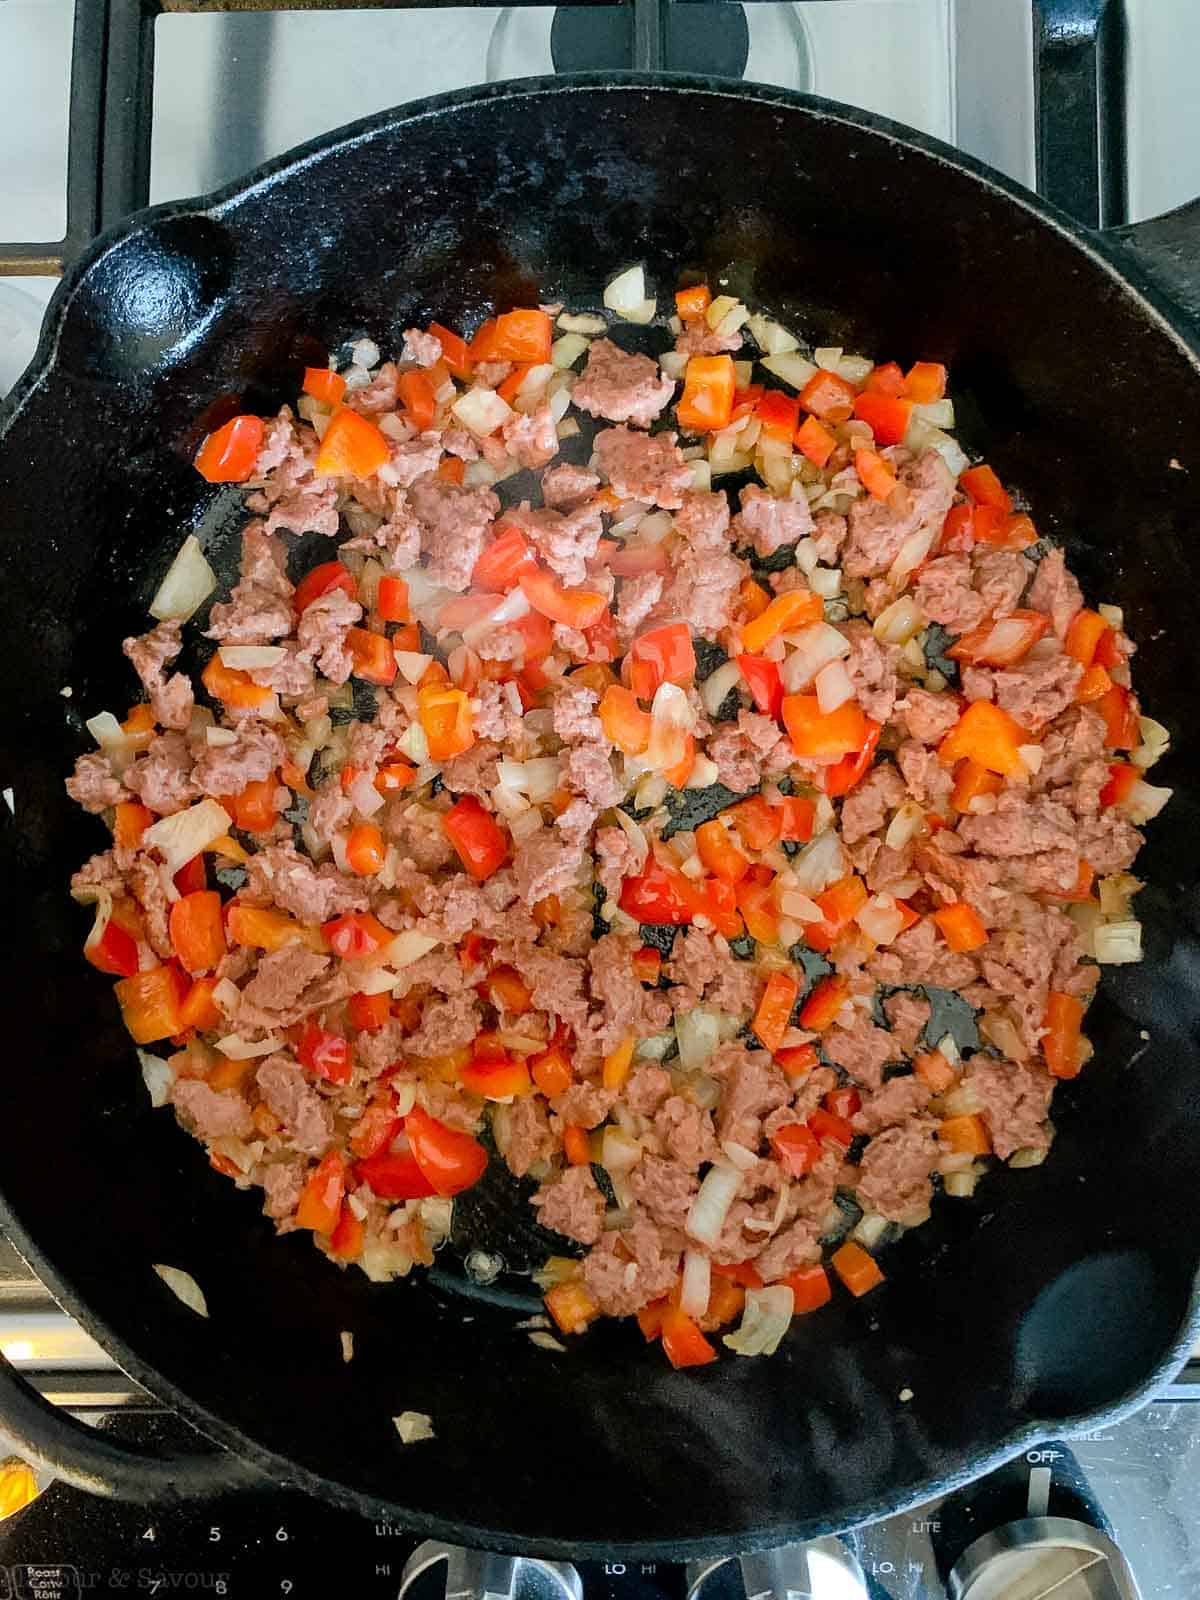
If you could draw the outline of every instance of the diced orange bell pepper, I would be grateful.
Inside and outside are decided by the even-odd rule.
[[[1107,692],[1093,703],[1094,709],[1102,715],[1106,725],[1105,744],[1107,748],[1117,750],[1132,750],[1139,744],[1140,738],[1137,703],[1129,689],[1115,683]]]
[[[550,316],[539,309],[522,308],[501,314],[483,324],[470,345],[470,356],[475,363],[505,361],[534,364],[548,364],[553,340],[553,326]]]
[[[790,1024],[791,1014],[800,991],[800,984],[793,974],[783,971],[773,971],[768,979],[753,1019],[752,1029],[766,1050],[773,1052],[779,1048]]]
[[[1075,903],[1083,903],[1091,898],[1095,877],[1095,870],[1090,863],[1081,858],[1078,864],[1075,882],[1069,889],[1044,890],[1043,893],[1054,899]]]
[[[950,798],[951,807],[961,812],[970,812],[972,801],[980,796],[997,794],[1003,788],[1003,779],[974,760],[966,759],[956,765],[954,785]]]
[[[983,463],[965,470],[959,477],[959,486],[975,504],[993,506],[1007,514],[1012,512],[1012,499],[991,467]]]
[[[387,991],[376,994],[357,992],[350,995],[348,1005],[351,1026],[358,1032],[377,1032],[391,1019],[391,997]]]
[[[831,1264],[842,1282],[852,1295],[859,1298],[884,1281],[884,1274],[872,1256],[854,1241],[847,1241],[831,1256]]]
[[[719,819],[714,818],[696,828],[696,844],[700,859],[706,870],[730,884],[738,883],[749,871],[750,863],[737,847],[730,832]]]
[[[433,383],[426,371],[418,369],[402,373],[398,381],[398,392],[402,407],[414,426],[422,432],[432,427],[436,413],[436,402]]]
[[[806,944],[818,951],[828,951],[868,900],[868,892],[861,878],[852,873],[813,898],[823,913],[823,921],[805,924],[803,937]]]
[[[935,1094],[943,1094],[957,1081],[957,1074],[954,1068],[938,1050],[917,1054],[913,1059],[914,1074]]]
[[[793,1315],[800,1315],[812,1312],[827,1304],[832,1299],[832,1289],[825,1267],[819,1263],[807,1267],[799,1268],[778,1281],[791,1289],[793,1294]]]
[[[737,1319],[743,1312],[745,1301],[745,1289],[730,1279],[715,1275],[711,1279],[709,1298],[706,1310],[699,1323],[702,1332],[726,1326]]]
[[[959,953],[965,953],[981,947],[988,942],[988,934],[980,918],[971,905],[963,900],[941,908],[933,913],[933,919],[950,949]]]
[[[683,392],[676,406],[676,416],[681,428],[700,433],[718,431],[728,426],[732,416],[736,378],[732,359],[727,353],[713,356],[691,356],[685,370]]]
[[[975,515],[978,508],[968,501],[952,505],[946,515],[936,547],[937,553],[964,553],[970,550],[975,543],[974,530]]]
[[[531,1093],[533,1086],[528,1066],[522,1058],[504,1056],[496,1060],[475,1060],[461,1070],[460,1081],[465,1089],[488,1100],[504,1101]]]
[[[816,694],[794,694],[783,697],[782,718],[797,757],[833,762],[861,749],[867,737],[867,722],[857,700],[846,701],[832,712],[823,714],[820,710]]]
[[[375,608],[382,622],[405,623],[410,620],[410,606],[408,585],[404,578],[392,575],[384,575],[379,579]]]
[[[989,545],[996,548],[1020,551],[1028,548],[1037,542],[1039,536],[1031,518],[1027,514],[1006,512],[999,506],[983,504],[975,507],[972,522],[972,535],[975,543]]]
[[[837,423],[847,421],[852,415],[858,392],[854,385],[834,373],[819,369],[806,383],[799,396],[801,408],[825,421]]]
[[[566,1092],[573,1082],[573,1074],[570,1062],[561,1046],[554,1045],[529,1057],[529,1065],[534,1084],[540,1093],[550,1100]]]
[[[1078,704],[1090,704],[1105,697],[1113,686],[1113,681],[1106,669],[1097,663],[1085,668],[1076,688],[1075,699]]]
[[[461,689],[432,685],[418,689],[418,716],[427,741],[430,761],[444,762],[470,748],[474,741],[473,719],[467,694]]]
[[[215,1030],[222,1022],[222,1015],[213,997],[213,992],[219,980],[212,975],[198,978],[191,984],[180,1008],[180,1020],[182,1028],[205,1032]]]
[[[299,942],[318,953],[325,953],[325,945],[319,929],[302,924],[286,914],[269,909],[250,906],[236,900],[229,903],[225,912],[227,933],[231,942],[244,947],[273,951],[280,950],[290,943]]]
[[[799,1018],[799,1027],[813,1031],[822,1031],[832,1025],[846,1000],[849,991],[846,979],[837,975],[830,975],[819,980],[802,1007]]]
[[[598,707],[598,715],[607,739],[627,755],[639,755],[645,751],[649,743],[651,728],[651,715],[639,706],[637,699],[631,690],[621,685],[611,684],[605,691]]]
[[[265,425],[260,417],[243,414],[235,417],[205,438],[194,460],[195,468],[206,481],[213,483],[244,482],[253,476],[265,431]]]
[[[604,1088],[618,1091],[623,1088],[630,1074],[637,1039],[636,1035],[629,1033],[619,1046],[604,1057],[602,1069],[602,1084]]]
[[[1018,747],[1031,742],[1029,738],[1012,717],[990,701],[977,700],[968,706],[959,720],[942,741],[938,749],[938,757],[943,765],[950,766],[962,759],[972,759],[988,770],[1004,776],[1023,776],[1026,769]]]
[[[324,1235],[331,1235],[339,1223],[345,1191],[346,1166],[344,1157],[337,1151],[331,1151],[323,1157],[304,1185],[295,1214],[296,1226]]]
[[[804,456],[820,468],[825,466],[836,447],[837,439],[815,416],[809,414],[794,435],[794,443]]]
[[[696,659],[690,629],[686,623],[680,622],[657,627],[635,638],[629,650],[630,686],[638,699],[650,701],[659,687],[666,682],[683,686],[691,682],[695,675]]]
[[[774,891],[772,885],[757,883],[748,878],[736,885],[735,894],[737,908],[745,922],[747,933],[759,943],[774,945],[779,941],[780,918]]]
[[[676,868],[667,865],[651,855],[640,875],[625,877],[619,899],[620,908],[640,922],[656,925],[689,925],[695,914],[698,893],[689,879]]]
[[[210,1088],[218,1092],[238,1089],[249,1073],[255,1070],[256,1062],[250,1058],[241,1060],[219,1055],[216,1063],[208,1073],[206,1080]],[[228,1175],[235,1176],[236,1171]]]
[[[169,915],[169,930],[172,949],[186,971],[193,975],[213,970],[227,951],[220,896],[216,891],[202,890],[183,895],[172,904]]]
[[[201,673],[201,682],[212,697],[235,709],[255,709],[266,705],[272,698],[272,692],[269,688],[255,684],[246,671],[225,667],[218,654],[214,654]]]
[[[468,345],[460,336],[437,322],[431,322],[428,331],[440,341],[442,348],[442,358],[452,377],[461,381],[469,380],[472,372],[473,362]]]
[[[389,442],[378,426],[357,412],[344,407],[334,413],[321,441],[314,470],[318,476],[350,476],[360,479],[370,478],[390,459],[391,449]]]
[[[974,1113],[943,1119],[936,1130],[939,1141],[955,1154],[986,1155],[991,1153],[991,1141],[982,1118]]]
[[[575,1166],[585,1166],[591,1163],[591,1148],[587,1130],[579,1124],[566,1124],[562,1135],[564,1152],[569,1164]]]
[[[462,485],[465,479],[465,464],[462,459],[452,456],[444,456],[435,470],[435,476],[442,481]]]
[[[140,1045],[171,1037],[182,1031],[181,1008],[189,986],[187,978],[174,963],[163,965],[122,978],[114,986],[123,1021],[134,1042]]]
[[[1050,991],[1043,1021],[1044,1031],[1041,1044],[1048,1071],[1056,1078],[1067,1079],[1076,1077],[1082,1069],[1081,1046],[1081,1027],[1084,1010],[1083,1002],[1078,998],[1059,991]]]
[[[676,311],[681,320],[685,322],[696,320],[704,315],[711,303],[711,292],[707,284],[698,284],[678,290],[675,295]]]
[[[656,947],[644,946],[633,954],[632,962],[635,975],[641,982],[653,985],[659,983],[662,967],[662,954]]]
[[[372,823],[361,823],[351,829],[346,840],[346,857],[352,871],[358,876],[370,876],[382,870],[386,859],[386,843],[379,827]]]
[[[738,588],[737,612],[739,620],[743,625],[761,616],[768,608],[771,598],[762,585],[751,577],[745,577]]]
[[[372,683],[384,686],[391,684],[396,677],[397,665],[393,646],[386,636],[361,627],[351,627],[346,634],[346,643],[353,662],[352,671],[354,675]]]
[[[260,780],[252,780],[237,796],[223,797],[221,803],[232,817],[236,827],[249,833],[265,833],[274,827],[278,814],[276,795],[279,786],[274,777]]]
[[[384,763],[378,768],[374,782],[375,789],[381,794],[390,795],[398,792],[411,784],[415,776],[415,769],[403,761],[390,761]]]
[[[805,1044],[778,1049],[774,1053],[776,1063],[788,1078],[798,1079],[807,1075],[819,1063],[819,1057],[814,1044]]]
[[[860,448],[854,451],[854,465],[862,483],[872,497],[881,501],[887,501],[898,485],[898,480],[888,465],[878,453],[872,450]]]
[[[723,814],[731,820],[745,848],[752,851],[763,851],[780,838],[783,822],[783,814],[781,808],[770,805],[762,795],[751,795],[729,807]]]
[[[302,388],[304,392],[317,400],[322,404],[335,407],[342,401],[346,387],[346,379],[328,367],[305,367]]]
[[[365,1237],[365,1223],[357,1217],[347,1204],[343,1203],[340,1212],[338,1221],[330,1236],[330,1252],[337,1260],[354,1260],[361,1256]]]
[[[489,975],[485,985],[488,996],[495,1008],[515,1016],[522,1015],[530,1010],[532,1002],[531,991],[514,966],[501,965],[494,968]]]
[[[854,416],[871,426],[877,446],[897,446],[903,441],[911,420],[913,405],[912,400],[870,388],[868,378],[868,390],[857,395],[854,405]]]
[[[661,1335],[663,1348],[672,1366],[677,1369],[709,1364],[717,1359],[717,1352],[692,1319],[676,1307],[668,1305],[663,1314]]]
[[[321,925],[319,932],[324,944],[343,960],[359,960],[375,955],[389,944],[395,936],[394,932],[370,913],[350,911]]]
[[[581,1334],[600,1314],[599,1308],[592,1299],[582,1281],[577,1278],[552,1286],[543,1297],[546,1308],[561,1333],[565,1335]]]
[[[824,603],[820,596],[807,590],[798,589],[788,591],[775,597],[758,616],[752,619],[742,629],[742,653],[757,655],[780,634],[824,619]]]
[[[154,815],[143,803],[131,802],[118,802],[114,810],[113,831],[114,843],[123,849],[133,849],[137,847],[146,828],[154,822]]]
[[[582,630],[595,624],[607,608],[607,599],[601,592],[578,588],[565,588],[550,575],[540,571],[522,573],[519,579],[520,587],[533,608],[551,621]]]
[[[906,385],[909,396],[918,404],[930,404],[945,397],[948,375],[946,367],[940,363],[918,361],[912,366],[906,376]]]

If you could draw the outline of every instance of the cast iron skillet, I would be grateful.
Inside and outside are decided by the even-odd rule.
[[[1145,1402],[1194,1340],[1200,1169],[1197,744],[1188,725],[1200,669],[1193,540],[1200,525],[1200,378],[1193,335],[1150,287],[1155,272],[1186,288],[1187,265],[1105,244],[948,149],[876,119],[776,89],[634,76],[522,81],[429,100],[328,136],[213,200],[148,211],[102,239],[58,291],[34,367],[0,417],[2,766],[16,815],[1,811],[7,907],[0,999],[9,1044],[0,1150],[4,1227],[52,1290],[130,1373],[230,1452],[151,1464],[52,1421],[10,1374],[0,1383],[0,1412],[29,1448],[77,1481],[143,1499],[241,1485],[263,1472],[331,1500],[485,1549],[665,1557],[733,1551],[837,1529],[916,1503],[1046,1437],[1085,1429]],[[825,344],[952,364],[964,430],[1031,499],[1041,528],[1066,542],[1091,596],[1123,603],[1138,641],[1138,689],[1178,742],[1163,777],[1177,792],[1141,860],[1147,961],[1108,973],[1088,1022],[1096,1060],[1056,1098],[1054,1156],[1037,1172],[992,1178],[889,1251],[885,1289],[802,1321],[777,1357],[675,1374],[625,1326],[598,1327],[562,1357],[535,1348],[513,1323],[536,1303],[519,1277],[500,1293],[467,1292],[453,1267],[385,1289],[331,1268],[301,1236],[277,1240],[255,1201],[207,1169],[201,1148],[150,1109],[106,983],[78,958],[86,918],[66,897],[67,874],[103,841],[99,826],[68,805],[61,780],[86,742],[80,718],[129,700],[133,683],[117,641],[146,626],[145,602],[186,529],[233,566],[238,494],[204,486],[188,463],[204,428],[234,408],[268,409],[294,393],[305,358],[367,330],[386,348],[431,315],[467,327],[487,308],[551,299],[594,304],[606,273],[636,258],[668,295],[681,268],[699,268]],[[208,1294],[208,1322],[180,1306],[150,1270],[155,1261],[189,1268]],[[407,1407],[432,1414],[437,1440],[403,1450],[388,1419]],[[1161,225],[1159,243],[1188,239],[1184,214]],[[354,1361],[340,1361],[341,1329],[354,1330]]]

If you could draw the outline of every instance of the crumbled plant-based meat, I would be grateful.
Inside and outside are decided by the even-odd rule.
[[[866,424],[835,425],[834,451],[779,491],[778,463],[745,446],[772,482],[708,487],[731,435],[676,434],[674,367],[597,337],[579,374],[538,362],[482,361],[452,380],[446,336],[412,326],[393,361],[360,340],[343,404],[386,440],[378,469],[359,476],[316,472],[324,431],[285,407],[268,420],[245,496],[239,579],[203,624],[220,649],[200,685],[176,670],[188,630],[171,619],[124,643],[148,703],[94,722],[99,748],[78,758],[66,792],[113,833],[70,884],[95,924],[87,955],[115,976],[129,1029],[167,1061],[166,1103],[238,1187],[257,1187],[278,1230],[308,1232],[332,1262],[387,1278],[430,1264],[447,1235],[447,1206],[496,1160],[532,1194],[533,1217],[578,1249],[546,1265],[547,1308],[565,1335],[592,1319],[678,1304],[683,1267],[754,1268],[768,1286],[827,1259],[843,1205],[900,1229],[924,1222],[940,1175],[948,1205],[994,1163],[1031,1164],[1051,1147],[1054,1076],[1074,1041],[1052,1032],[1098,984],[1099,923],[1132,919],[1133,866],[1150,789],[1122,775],[1136,730],[1130,641],[1118,619],[1104,638],[1105,689],[1065,647],[1085,597],[1061,550],[940,537],[950,506],[976,502],[937,448],[881,450],[899,485],[883,500],[868,492],[852,459]],[[743,340],[685,319],[676,352],[726,361]],[[438,1195],[397,1202],[386,1194],[408,1162],[437,1164]],[[437,400],[418,424],[400,397],[418,370],[430,372]],[[202,960],[183,951],[213,892],[223,904]],[[974,1117],[969,1158],[939,1129],[954,1115]],[[989,704],[994,743],[974,746],[968,707]],[[560,431],[593,443],[586,466],[559,458]],[[824,632],[786,608],[826,595]],[[794,654],[833,643],[850,649],[825,669]],[[1036,641],[1002,628],[1014,611],[1038,619]],[[696,1337],[718,1330],[724,1295],[696,1319]]]

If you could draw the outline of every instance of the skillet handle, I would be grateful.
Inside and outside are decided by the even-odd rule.
[[[1137,276],[1162,295],[1189,326],[1193,335],[1200,338],[1200,198],[1161,215],[1135,224],[1122,225],[1105,231],[1101,237],[1117,245],[1126,266],[1132,256]]]
[[[221,1449],[176,1456],[152,1456],[102,1433],[44,1399],[0,1353],[0,1427],[23,1457],[71,1486],[100,1496],[149,1504],[174,1504],[231,1492],[264,1488],[268,1480],[239,1457]]]

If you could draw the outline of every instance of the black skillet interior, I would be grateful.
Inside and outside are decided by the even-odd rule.
[[[1192,542],[1200,517],[1200,384],[1184,345],[1069,230],[943,153],[801,98],[689,81],[579,80],[479,91],[373,120],[201,212],[161,210],[100,248],[59,298],[37,374],[0,423],[0,671],[9,702],[0,726],[0,783],[13,787],[16,815],[0,814],[9,905],[0,987],[10,1046],[0,1152],[4,1200],[19,1243],[130,1370],[225,1442],[314,1488],[492,1548],[666,1553],[730,1549],[841,1526],[916,1499],[1040,1434],[1141,1397],[1180,1350],[1196,1272],[1199,1110],[1196,757],[1188,726],[1200,665]],[[1180,748],[1163,770],[1177,791],[1144,856],[1147,961],[1109,974],[1089,1022],[1097,1059],[1055,1102],[1060,1141],[1040,1171],[994,1177],[889,1252],[887,1287],[863,1303],[838,1304],[798,1325],[777,1357],[675,1375],[628,1327],[600,1327],[562,1356],[533,1347],[510,1306],[423,1279],[381,1288],[330,1268],[301,1237],[276,1240],[254,1201],[208,1170],[200,1148],[150,1108],[105,983],[78,959],[86,918],[65,896],[68,872],[103,842],[100,825],[68,806],[61,780],[86,742],[82,717],[127,703],[134,686],[117,641],[145,626],[145,602],[185,530],[227,555],[235,548],[237,492],[204,487],[188,463],[206,424],[241,406],[265,410],[294,393],[302,361],[362,331],[393,348],[403,327],[434,317],[469,328],[486,308],[554,299],[591,306],[612,269],[636,259],[664,298],[690,268],[773,310],[810,340],[894,357],[948,360],[965,431],[1029,496],[1042,529],[1066,541],[1091,595],[1127,607],[1145,703],[1170,726]],[[205,1288],[212,1317],[202,1322],[164,1291],[149,1263],[187,1267]],[[437,1441],[402,1450],[388,1419],[406,1407],[432,1413]],[[355,1360],[340,1361],[341,1329],[355,1331]]]

